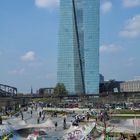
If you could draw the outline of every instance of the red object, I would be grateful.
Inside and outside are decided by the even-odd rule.
[[[34,131],[34,135],[38,136],[39,135],[39,131]]]

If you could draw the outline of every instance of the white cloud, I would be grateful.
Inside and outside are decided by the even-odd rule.
[[[123,48],[120,46],[114,44],[110,44],[106,45],[107,44],[103,45],[100,47],[100,52],[103,53],[115,53],[121,51]]]
[[[101,9],[103,13],[107,13],[111,11],[112,7],[112,3],[110,1],[106,1],[108,2],[104,2],[101,6]]]
[[[40,8],[48,8],[50,10],[57,8],[59,5],[59,0],[35,0],[35,5]]]
[[[33,61],[35,58],[35,53],[32,51],[28,51],[30,52],[27,52],[22,56],[21,57],[22,60],[25,61]]]
[[[131,7],[140,6],[140,0],[123,0],[123,3],[124,7]]]
[[[8,72],[8,74],[13,75],[22,75],[25,71],[25,69],[23,67],[22,69],[18,69],[14,70]]]
[[[140,35],[140,15],[138,15],[134,16],[131,20],[130,18],[126,23],[126,26],[125,26],[123,31],[120,32],[120,35],[127,38],[132,38],[139,37]]]

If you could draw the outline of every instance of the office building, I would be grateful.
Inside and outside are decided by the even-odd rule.
[[[101,83],[99,84],[104,83],[104,77],[101,73],[100,75],[99,73],[100,78],[99,82],[100,81],[99,83]]]
[[[85,94],[90,95],[99,93],[99,9],[100,5],[99,4],[99,0],[60,0],[60,19],[59,36],[58,59],[58,64],[57,75],[58,83],[64,83],[64,84],[70,95],[81,94]]]

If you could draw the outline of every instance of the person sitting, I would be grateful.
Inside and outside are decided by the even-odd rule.
[[[124,134],[122,133],[120,133],[120,137],[119,140],[125,140]]]
[[[137,137],[133,134],[131,138],[131,140],[137,140]]]

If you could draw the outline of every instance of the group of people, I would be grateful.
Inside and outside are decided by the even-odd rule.
[[[120,133],[120,137],[119,140],[128,140],[127,136],[126,138],[125,135],[122,133]],[[131,135],[129,139],[132,140],[137,140],[137,138],[133,133],[132,137]]]
[[[106,135],[105,131],[104,131],[101,136],[99,140],[137,140],[137,139],[136,135],[132,134],[134,135],[126,136],[122,133],[120,133],[120,136],[118,138],[116,137],[111,136],[107,135]]]
[[[43,121],[45,118],[45,112],[44,112],[40,110],[40,112],[39,110],[37,117],[38,115],[37,120],[37,124],[39,124],[41,119]],[[33,112],[34,109],[36,111],[38,108],[36,104],[33,108],[33,106],[30,107],[30,111],[28,107],[27,106],[26,111],[28,111],[28,112],[31,116],[32,119],[33,115],[35,115]],[[20,111],[21,118],[23,121],[24,117],[23,111]]]
[[[23,121],[24,118],[23,111],[20,111],[21,118]],[[30,111],[31,117],[32,117],[33,112],[32,108]],[[27,110],[28,110],[28,109],[27,108]]]
[[[66,117],[64,117],[63,122],[63,129],[66,129],[67,127],[66,121]],[[55,131],[56,131],[58,124],[56,120],[55,125]]]
[[[45,112],[41,111],[39,111],[39,114],[37,120],[38,125],[40,122],[41,119],[43,121],[45,118]]]

